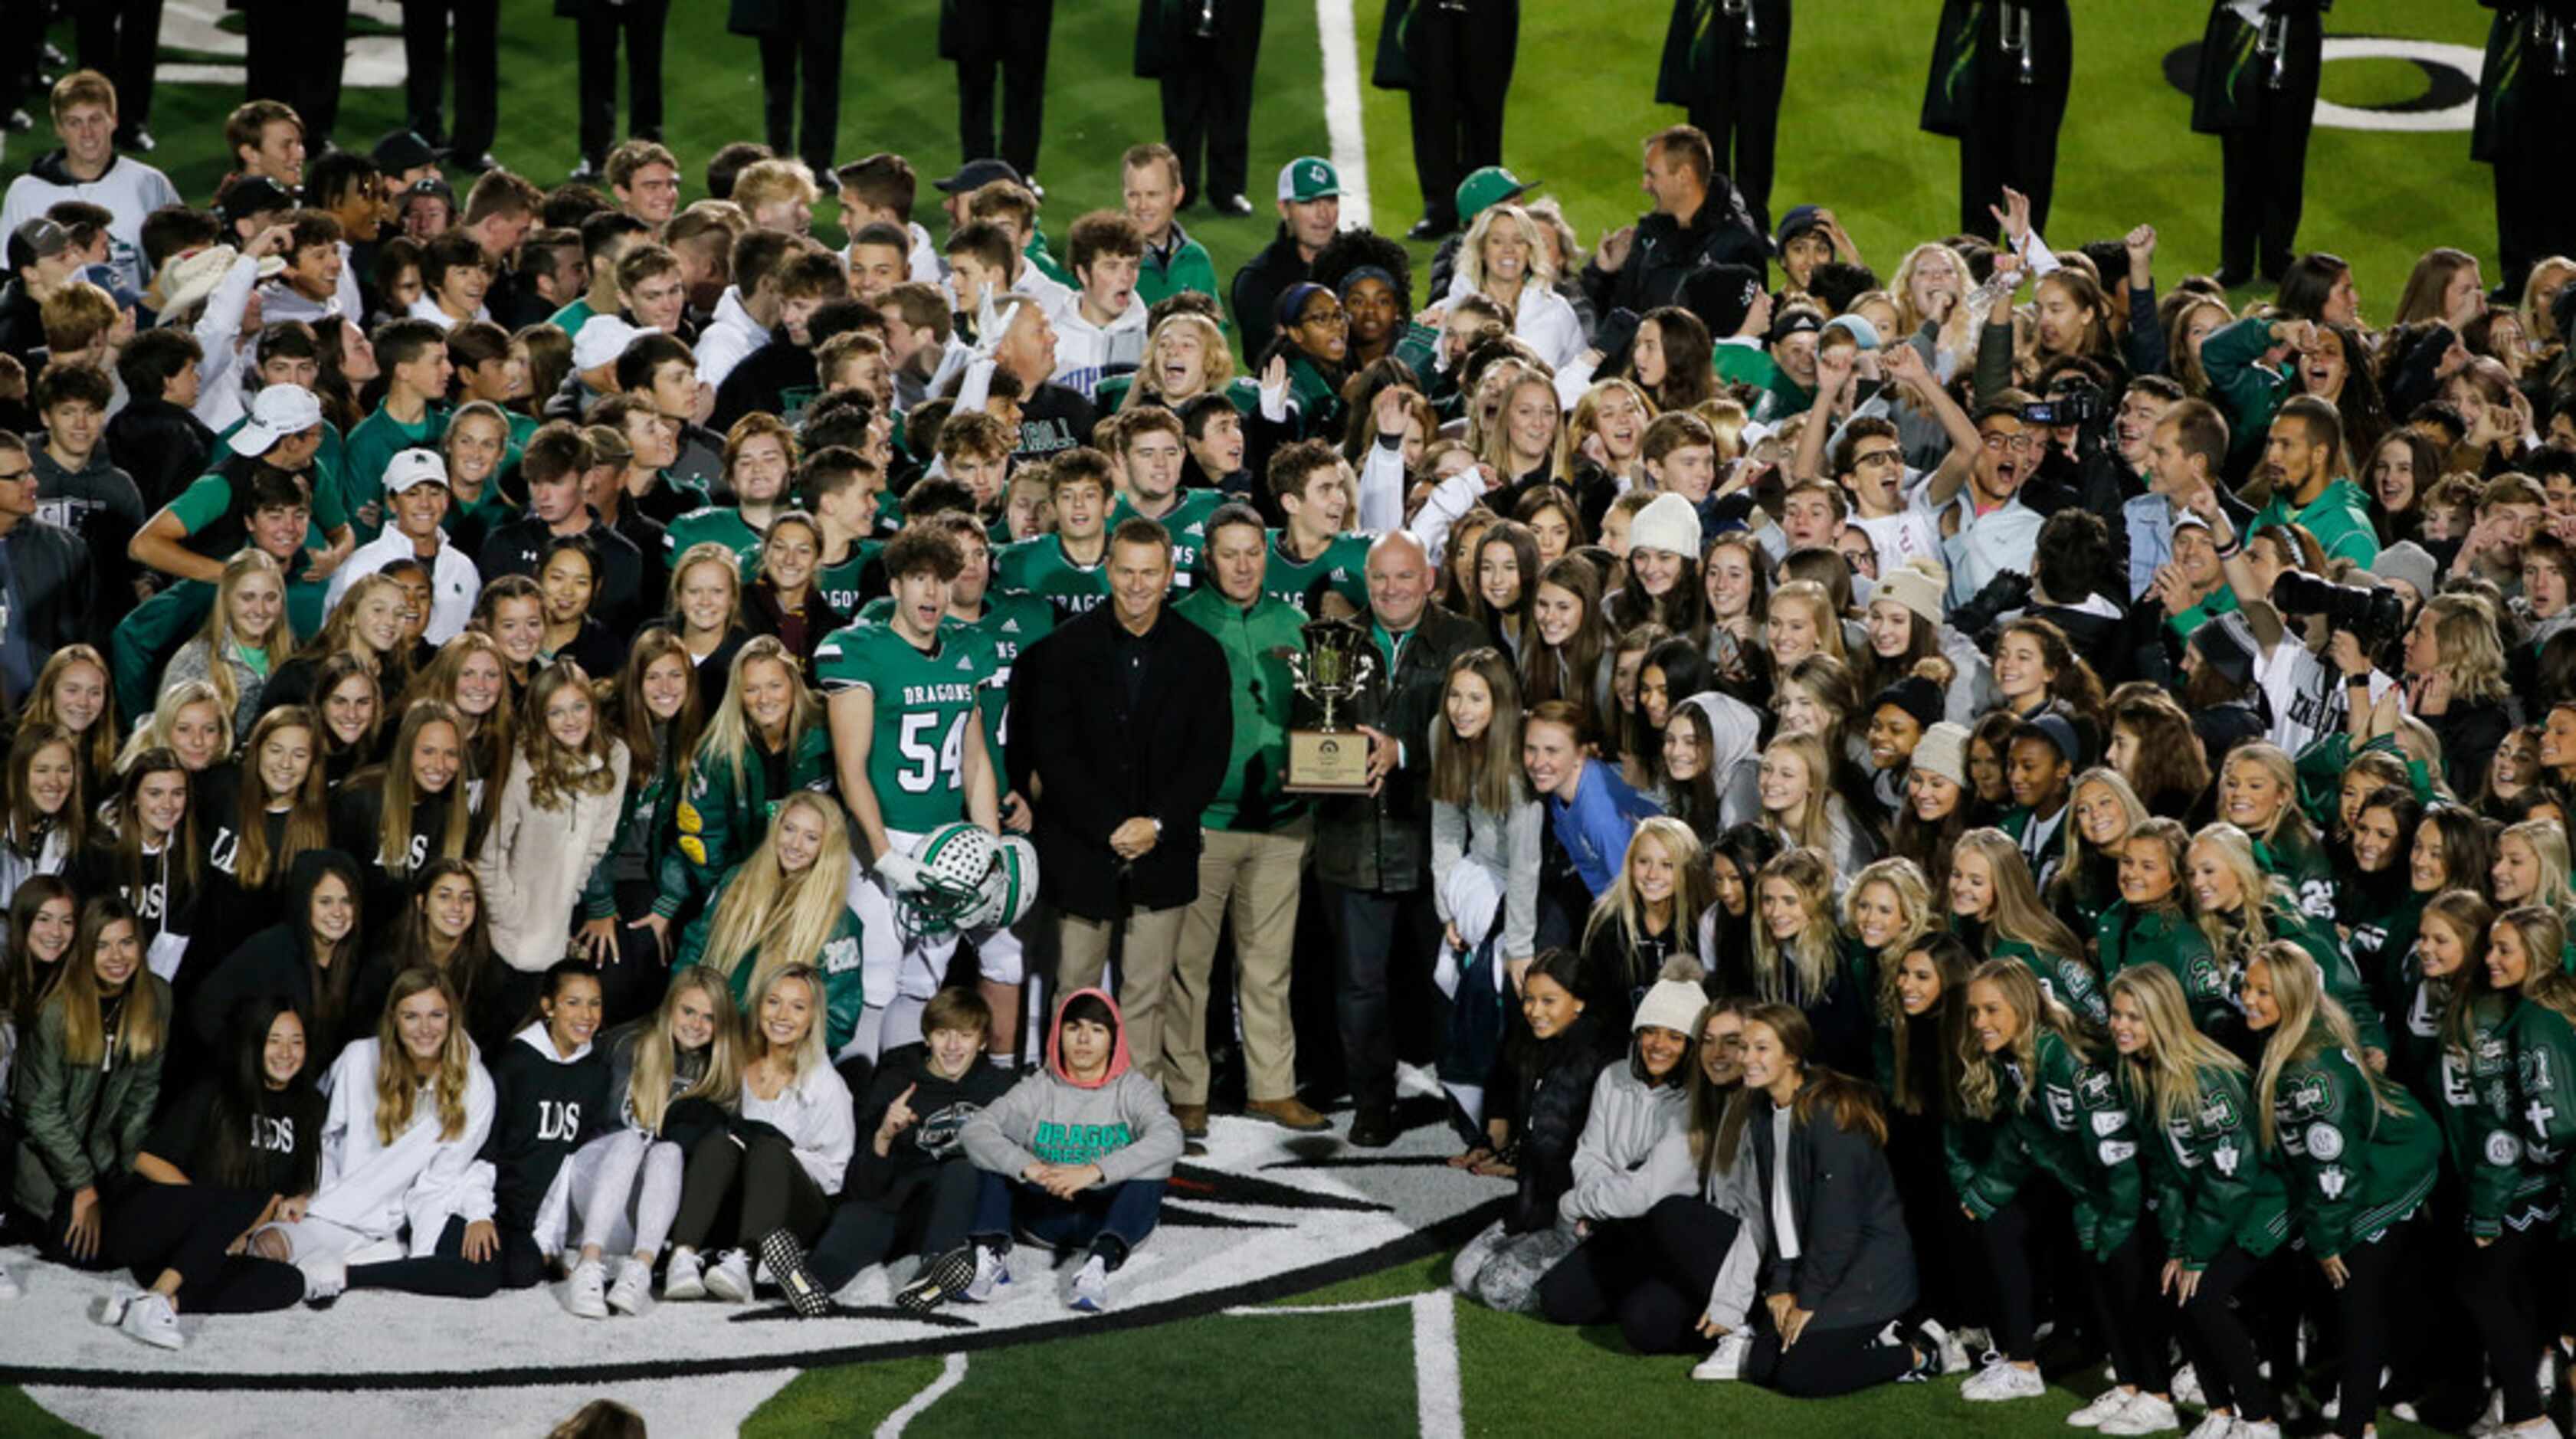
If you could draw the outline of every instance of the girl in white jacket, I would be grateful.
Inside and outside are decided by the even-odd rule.
[[[324,1081],[328,1106],[321,1143],[320,1179],[311,1203],[255,1236],[263,1256],[294,1262],[305,1271],[308,1300],[327,1303],[345,1287],[389,1288],[450,1297],[488,1297],[499,1285],[493,1167],[479,1158],[494,1119],[495,1089],[465,1033],[458,998],[443,977],[417,968],[397,977],[375,1037],[350,1043]]]
[[[531,685],[525,712],[536,721],[523,729],[475,868],[488,902],[490,931],[495,951],[519,976],[521,997],[533,993],[534,979],[566,954],[581,888],[609,845],[619,817],[628,768],[628,749],[599,723],[588,677],[571,659],[558,659],[538,673]]]
[[[737,1122],[698,1139],[688,1157],[663,1297],[673,1300],[713,1297],[739,1304],[752,1299],[752,1249],[800,1313],[816,1315],[829,1309],[829,1297],[804,1270],[804,1247],[821,1234],[857,1144],[852,1095],[826,1055],[823,1042],[825,988],[821,972],[806,963],[773,970],[756,986],[747,1005],[749,1029]],[[704,1268],[698,1251],[718,1231],[737,1240],[711,1270]]]

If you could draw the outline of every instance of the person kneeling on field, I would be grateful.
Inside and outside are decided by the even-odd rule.
[[[963,1126],[1013,1088],[1014,1075],[981,1061],[991,1021],[991,1009],[973,989],[952,986],[933,995],[922,1012],[925,1040],[886,1053],[859,1111],[861,1143],[845,1177],[840,1204],[809,1260],[815,1279],[826,1291],[838,1291],[868,1267],[908,1252],[932,1258],[960,1249],[974,1217],[981,1173],[962,1148]],[[896,1295],[905,1308],[930,1309],[952,1296],[927,1261],[920,1276]]]
[[[1478,1173],[1516,1178],[1517,1190],[1504,1216],[1472,1239],[1453,1261],[1453,1287],[1500,1311],[1528,1312],[1536,1309],[1538,1281],[1577,1246],[1573,1216],[1560,1216],[1559,1200],[1574,1187],[1574,1158],[1610,1042],[1581,997],[1581,958],[1571,950],[1551,949],[1538,956],[1522,980],[1521,1009],[1526,1025],[1507,1036],[1494,1076],[1486,1088],[1488,1121],[1503,1137],[1494,1153],[1473,1165]]]
[[[1108,1278],[1156,1226],[1165,1184],[1185,1141],[1155,1082],[1131,1068],[1122,1015],[1107,993],[1086,987],[1065,997],[1049,1035],[1045,1067],[967,1121],[962,1142],[982,1176],[968,1245],[932,1263],[945,1295],[983,1301],[1012,1280],[1009,1259],[1015,1229],[1059,1247],[1087,1243],[1089,1255],[1076,1276],[1069,1302],[1076,1309],[1097,1313],[1109,1308]]]

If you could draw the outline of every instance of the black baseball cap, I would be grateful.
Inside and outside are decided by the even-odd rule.
[[[1819,331],[1823,328],[1824,322],[1816,311],[1802,306],[1787,309],[1777,314],[1766,336],[1766,343],[1777,343],[1794,334]]]
[[[1026,183],[1014,166],[1003,160],[987,158],[966,162],[953,174],[934,182],[934,189],[951,194],[971,192],[996,181],[1007,180],[1016,183]]]
[[[436,164],[439,158],[437,151],[417,132],[406,129],[389,132],[378,141],[371,152],[371,158],[382,171],[397,176],[409,170]]]
[[[257,215],[295,209],[297,202],[294,195],[271,179],[263,176],[248,176],[235,180],[224,192],[218,206],[221,217],[227,225]]]

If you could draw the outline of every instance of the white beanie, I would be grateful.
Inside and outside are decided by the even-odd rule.
[[[1965,753],[1971,731],[1961,725],[1946,721],[1929,726],[1919,738],[1910,758],[1910,767],[1946,778],[1963,789],[1970,786]]]
[[[1694,1038],[1698,1017],[1708,1001],[1700,982],[1704,971],[1689,955],[1677,955],[1665,962],[1656,983],[1649,989],[1637,1007],[1632,1022],[1632,1032],[1649,1027],[1662,1027]]]
[[[1949,577],[1939,565],[1921,557],[1913,557],[1880,577],[1871,598],[1893,600],[1934,626],[1942,624],[1945,613],[1944,599]]]
[[[1676,493],[1667,492],[1658,496],[1637,513],[1630,526],[1630,548],[1654,549],[1697,559],[1700,554],[1701,528],[1697,512],[1688,500]]]

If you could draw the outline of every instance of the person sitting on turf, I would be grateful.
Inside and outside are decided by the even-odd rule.
[[[1074,1279],[1070,1307],[1097,1314],[1109,1308],[1108,1278],[1156,1226],[1165,1184],[1186,1142],[1156,1083],[1130,1065],[1124,1022],[1115,1001],[1098,988],[1083,988],[1065,996],[1049,1034],[1045,1067],[967,1121],[962,1138],[967,1153],[982,1174],[968,1246],[942,1256],[926,1271],[948,1296],[982,1301],[1013,1280],[1009,1261],[1014,1231],[1024,1231],[1049,1244],[1088,1244],[1089,1255]]]
[[[1560,1201],[1574,1186],[1575,1156],[1609,1044],[1599,1017],[1587,1014],[1580,987],[1581,957],[1560,947],[1541,952],[1522,979],[1521,1012],[1527,1024],[1507,1037],[1493,1078],[1486,1087],[1488,1123],[1499,1121],[1509,1136],[1489,1157],[1479,1149],[1475,1172],[1517,1179],[1517,1191],[1503,1216],[1473,1238],[1452,1263],[1452,1286],[1497,1310],[1526,1313],[1537,1308],[1539,1279],[1576,1247],[1573,1219],[1560,1216]]]
[[[991,1018],[990,1008],[974,988],[943,988],[928,1001],[921,1016],[925,1040],[886,1053],[859,1111],[862,1141],[843,1186],[842,1201],[809,1260],[817,1282],[835,1292],[865,1269],[910,1251],[930,1259],[959,1249],[972,1222],[982,1173],[961,1147],[963,1125],[1014,1087],[1011,1071],[982,1061]],[[919,1277],[898,1292],[896,1302],[909,1309],[929,1309],[953,1296],[941,1283],[935,1266],[926,1262]]]

